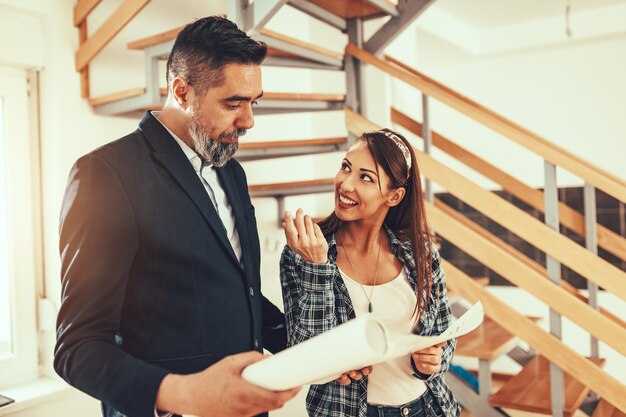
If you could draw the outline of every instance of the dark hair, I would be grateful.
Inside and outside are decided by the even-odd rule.
[[[376,164],[377,173],[379,164],[389,177],[391,189],[404,187],[406,191],[404,198],[398,205],[390,208],[384,220],[384,224],[390,228],[401,241],[408,241],[411,245],[416,266],[418,287],[417,292],[417,304],[416,308],[420,316],[426,310],[432,286],[432,263],[433,239],[428,227],[424,206],[424,197],[421,185],[420,174],[415,154],[411,145],[402,135],[389,129],[384,129],[379,131],[363,133],[356,143],[365,142]],[[343,222],[333,212],[318,224],[325,235],[335,233],[342,228]],[[405,157],[398,144],[389,136],[394,136],[403,142],[410,155],[412,166],[409,173]],[[422,296],[426,287],[426,297]],[[381,187],[379,178],[379,188]]]
[[[172,80],[178,76],[186,79],[188,83],[194,87],[199,95],[203,95],[211,87],[219,86],[223,81],[223,76],[221,69],[226,65],[231,63],[260,65],[267,54],[267,47],[265,43],[252,39],[232,22],[224,17],[216,16],[210,16],[198,20],[186,26],[179,32],[167,62],[167,84],[169,89]]]

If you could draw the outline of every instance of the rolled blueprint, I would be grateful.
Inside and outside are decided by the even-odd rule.
[[[384,326],[371,315],[365,315],[350,321],[261,361],[255,363],[245,368],[242,374],[243,378],[260,387],[272,390],[284,390],[317,382],[327,382],[335,378],[344,372],[355,369],[359,369],[372,364],[387,352],[388,342]]]
[[[335,379],[345,372],[384,362],[466,334],[478,327],[483,320],[484,314],[482,303],[478,302],[465,312],[463,316],[452,322],[448,329],[438,336],[422,336],[410,333],[391,338],[383,323],[372,314],[366,314],[272,356],[246,367],[242,373],[243,378],[260,387],[272,390],[284,390],[304,385],[325,383]]]

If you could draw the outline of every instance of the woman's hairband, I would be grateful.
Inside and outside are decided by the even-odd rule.
[[[406,162],[407,170],[407,181],[410,176],[412,165],[411,155],[407,146],[397,135],[390,131],[385,130],[381,130],[380,133],[382,133],[389,138],[393,140],[402,153]]]

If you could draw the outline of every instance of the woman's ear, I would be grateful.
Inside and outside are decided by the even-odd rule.
[[[392,190],[388,198],[387,199],[387,205],[390,207],[394,207],[398,205],[403,199],[406,194],[406,189],[403,187],[399,187],[399,188]]]

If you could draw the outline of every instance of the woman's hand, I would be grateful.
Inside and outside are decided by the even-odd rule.
[[[338,378],[334,381],[336,381],[343,385],[348,385],[353,381],[359,381],[365,376],[369,375],[372,371],[372,366],[368,366],[359,370],[354,370],[344,373]]]
[[[411,354],[415,365],[418,371],[427,375],[431,375],[437,372],[441,369],[441,365],[443,353],[443,346],[445,346],[446,342],[442,342]]]
[[[313,223],[310,216],[304,214],[303,209],[297,209],[295,220],[289,211],[285,212],[283,226],[288,244],[290,248],[308,262],[324,264],[327,262],[328,244],[321,230],[318,225]]]

